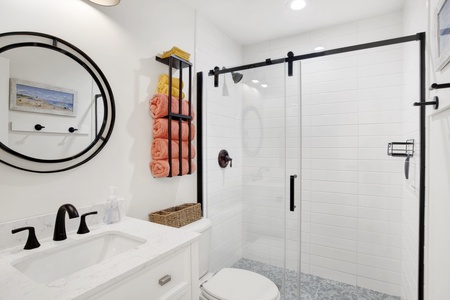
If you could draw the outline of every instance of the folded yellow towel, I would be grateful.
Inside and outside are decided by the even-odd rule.
[[[166,58],[172,55],[178,56],[179,57],[185,60],[189,61],[190,55],[190,54],[184,51],[179,48],[174,46],[171,50],[167,51],[165,51],[161,57],[164,58]]]
[[[158,85],[157,92],[158,93],[164,94],[168,95],[169,90],[169,86],[166,84],[161,84],[163,85]],[[174,87],[172,87],[172,97],[174,97],[179,98],[180,90]],[[183,91],[181,99],[184,99],[185,97],[185,95]]]
[[[166,74],[161,74],[159,78],[158,87],[164,85],[164,84],[167,85],[169,84],[169,76]],[[172,77],[172,87],[174,87],[178,89],[180,89],[180,80],[177,78]],[[182,82],[181,81],[181,85],[182,89],[184,87],[184,83]]]

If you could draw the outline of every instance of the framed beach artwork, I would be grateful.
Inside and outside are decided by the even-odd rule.
[[[47,114],[51,114],[69,116],[76,116],[77,108],[77,92],[66,88],[56,87],[34,82],[11,78],[10,81],[10,109],[12,110]]]
[[[432,17],[431,23],[432,33],[432,48],[435,70],[439,71],[443,70],[450,61],[450,0],[439,0]]]

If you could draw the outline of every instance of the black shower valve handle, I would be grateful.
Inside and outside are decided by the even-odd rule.
[[[225,161],[230,163],[230,169],[232,167],[232,163],[233,159],[228,155],[225,156]]]
[[[224,149],[219,152],[218,159],[219,166],[222,168],[224,168],[228,166],[228,163],[230,163],[230,167],[232,167],[232,160],[233,160],[229,155],[227,151],[227,150]]]

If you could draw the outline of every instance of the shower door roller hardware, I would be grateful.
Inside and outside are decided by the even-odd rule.
[[[434,105],[434,109],[438,109],[439,107],[439,99],[436,95],[433,99],[435,101],[423,102],[416,102],[412,105],[417,106],[419,106]]]
[[[295,199],[294,195],[295,187],[295,178],[297,178],[297,176],[295,173],[294,175],[290,175],[290,211],[294,211],[296,207],[294,203]]]
[[[165,275],[165,276],[159,279],[159,285],[163,286],[171,281],[171,275]]]
[[[221,168],[223,168],[227,167],[228,163],[230,163],[230,169],[232,166],[232,159],[229,155],[227,151],[228,150],[222,150],[220,151],[218,157],[218,163]]]

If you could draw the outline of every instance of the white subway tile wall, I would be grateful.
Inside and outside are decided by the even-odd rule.
[[[319,44],[328,49],[402,36],[402,13],[396,13],[241,48],[201,16],[197,16],[196,51],[196,71],[202,70],[206,79],[204,93],[206,142],[206,214],[213,220],[211,272],[229,266],[242,257],[274,265],[297,269],[299,254],[298,214],[287,212],[287,175],[298,173],[301,162],[301,176],[297,177],[296,206],[301,209],[301,268],[303,272],[411,299],[416,299],[418,178],[418,113],[410,104],[418,100],[417,45],[398,45],[319,58],[302,62],[301,68],[296,64],[294,77],[284,78],[286,71],[283,65],[245,71],[243,81],[236,86],[229,75],[221,75],[219,88],[213,88],[213,78],[206,75],[213,66],[232,66],[286,56],[288,50],[297,55],[311,52]],[[410,180],[405,181],[403,174],[403,159],[386,156],[387,142],[415,139],[416,152],[411,160]],[[222,148],[227,149],[233,159],[233,168],[220,169],[217,164],[217,154]],[[258,85],[252,84],[251,79],[259,79]],[[260,87],[261,83],[269,84],[267,88]],[[226,88],[229,96],[223,96]]]
[[[212,222],[212,233],[210,271],[215,272],[222,268],[231,266],[242,257],[242,173],[242,130],[241,123],[242,105],[239,87],[234,84],[230,75],[220,76],[220,88],[214,88],[213,77],[208,76],[208,71],[216,66],[221,68],[225,66],[238,65],[242,63],[242,47],[229,38],[202,16],[197,15],[196,22],[196,51],[195,72],[203,71],[204,87],[203,101],[204,109],[204,150],[206,162],[204,170],[205,186],[205,211],[207,216]],[[224,169],[220,168],[218,164],[218,154],[221,149],[226,149],[233,160],[232,165]],[[224,96],[227,88],[229,96]]]
[[[301,267],[303,272],[395,295],[401,296],[403,252],[405,245],[403,218],[403,159],[386,156],[386,147],[389,142],[404,140],[403,118],[404,68],[403,64],[404,46],[398,45],[319,58],[301,62],[301,76],[296,77],[302,97],[301,115],[302,129],[302,220]],[[244,149],[244,181],[243,256],[266,263],[276,264],[283,254],[274,250],[274,240],[284,235],[279,230],[282,224],[274,221],[274,216],[281,206],[277,206],[283,196],[283,189],[277,195],[269,186],[278,175],[256,168],[262,162],[246,158]],[[283,57],[290,49],[296,54],[308,53],[319,43],[328,49],[402,36],[402,19],[400,13],[385,16],[264,43],[244,48],[244,63],[252,63],[269,57],[274,58]],[[297,265],[298,249],[296,241],[297,237],[295,216],[288,234],[288,267]],[[262,117],[264,125],[263,135],[271,147],[276,147],[277,143],[270,134],[275,132],[267,129],[272,123]],[[257,105],[258,101],[251,90],[244,88],[243,99]],[[284,104],[283,99],[267,97],[271,103],[270,116],[276,111],[276,102]],[[282,155],[278,162],[274,157],[268,160],[269,168],[283,160]],[[299,103],[299,98],[291,91],[291,103]],[[272,67],[266,76],[272,78],[276,69]],[[291,149],[285,151],[295,157],[298,151]],[[256,177],[262,183],[254,188]],[[300,139],[298,134],[289,139]],[[258,103],[263,103],[266,98],[262,97]],[[293,146],[300,142],[291,141]],[[270,158],[270,149],[266,157]]]

